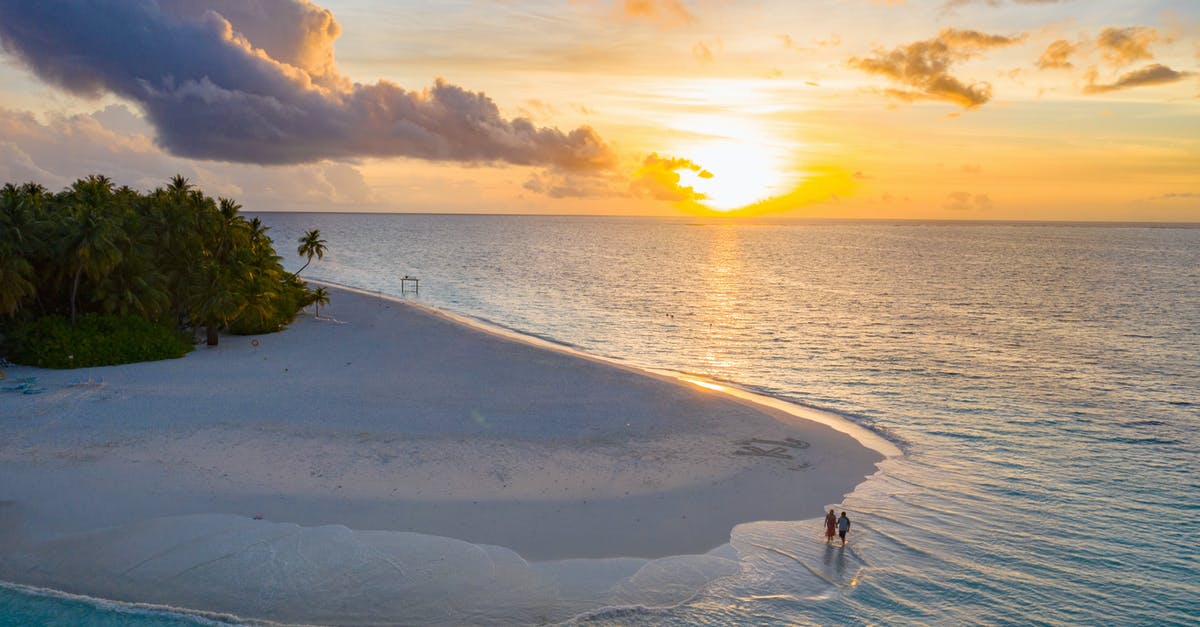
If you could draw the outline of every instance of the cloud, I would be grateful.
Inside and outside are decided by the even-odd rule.
[[[967,192],[957,191],[947,195],[943,208],[952,211],[985,211],[993,208],[993,202],[987,194],[971,194]]]
[[[1094,70],[1088,74],[1088,84],[1084,86],[1083,92],[1087,94],[1098,94],[1138,87],[1174,83],[1192,75],[1192,73],[1176,71],[1162,64],[1151,64],[1140,69],[1122,74],[1115,82],[1107,84],[1099,84],[1095,82],[1097,76]]]
[[[1168,193],[1153,197],[1148,199],[1153,201],[1162,200],[1187,200],[1200,199],[1200,193],[1192,192],[1176,192],[1172,193]]]
[[[711,49],[704,42],[697,42],[692,49],[692,56],[698,61],[702,63],[711,63],[713,60],[713,54]]]
[[[616,184],[620,177],[614,174],[599,176],[593,173],[580,174],[555,170],[546,170],[532,174],[522,186],[525,190],[555,198],[613,197],[623,195],[623,190]]]
[[[711,178],[713,175],[698,164],[684,158],[670,157],[661,157],[655,152],[645,158],[642,165],[635,173],[629,188],[630,195],[641,198],[649,198],[663,201],[686,202],[697,202],[705,199],[705,195],[696,191],[693,187],[680,185],[681,177],[678,170],[689,170],[695,172],[702,178]]]
[[[623,0],[623,15],[628,18],[646,20],[668,26],[680,26],[690,24],[696,21],[695,17],[680,0]]]
[[[1149,45],[1159,40],[1158,32],[1154,28],[1139,26],[1120,28],[1105,28],[1097,38],[1096,44],[1105,60],[1116,67],[1128,65],[1139,60],[1149,60],[1154,57],[1149,51]]]
[[[342,31],[331,11],[317,6],[306,0],[260,0],[248,2],[244,0],[156,0],[164,14],[173,18],[191,21],[203,20],[209,11],[213,11],[229,22],[235,31],[242,34],[253,46],[262,50],[271,58],[303,70],[317,83],[328,86],[342,86],[347,84],[338,74],[334,58],[334,43]]]
[[[92,173],[107,175],[120,185],[149,189],[163,185],[170,176],[180,173],[211,194],[234,197],[249,210],[291,209],[304,203],[324,207],[340,204],[359,205],[376,201],[375,195],[358,169],[348,164],[324,163],[284,166],[258,166],[217,162],[203,163],[166,155],[147,135],[138,132],[139,128],[150,130],[147,125],[120,104],[92,114],[71,115],[51,114],[43,123],[31,113],[0,108],[0,183],[34,181],[54,190],[63,188],[81,176]]]
[[[1036,62],[1036,66],[1040,69],[1069,69],[1074,66],[1068,59],[1078,50],[1078,44],[1073,44],[1065,40],[1056,40],[1048,46]]]
[[[156,140],[172,154],[195,158],[263,164],[311,163],[325,159],[350,160],[366,157],[401,157],[460,162],[503,162],[584,171],[610,168],[616,162],[611,148],[591,127],[583,126],[566,132],[536,125],[524,118],[505,119],[492,99],[439,79],[428,89],[412,92],[386,80],[371,84],[353,83],[338,74],[333,58],[333,42],[341,31],[330,13],[304,0],[95,0],[91,2],[0,0],[0,44],[42,79],[77,94],[96,96],[107,92],[137,103],[157,132]]]
[[[1012,45],[1023,40],[1025,35],[1010,36],[992,35],[977,31],[946,28],[935,38],[916,42],[887,51],[881,49],[869,58],[852,57],[849,61],[850,66],[872,74],[882,75],[897,83],[914,89],[887,89],[883,92],[894,98],[907,102],[923,99],[940,100],[954,103],[966,109],[976,108],[991,99],[991,85],[985,82],[967,84],[949,73],[954,62],[976,56],[981,50]]]
[[[965,192],[959,191],[948,194],[945,202],[943,208],[954,211],[985,211],[993,208],[993,202],[987,194],[972,194]]]
[[[953,9],[972,4],[985,4],[992,7],[999,7],[1008,4],[1035,5],[1042,5],[1055,4],[1070,0],[947,0],[943,6],[943,9],[948,11]]]
[[[701,205],[693,205],[688,209],[704,214],[731,217],[795,212],[810,206],[839,202],[842,197],[851,195],[858,186],[857,177],[839,168],[820,166],[808,167],[803,176],[792,190],[731,211],[718,211],[705,208]]]
[[[961,49],[981,49],[1010,46],[1024,40],[1025,34],[1015,36],[993,35],[974,30],[967,30],[948,28],[944,28],[939,33],[938,39],[953,47]]]

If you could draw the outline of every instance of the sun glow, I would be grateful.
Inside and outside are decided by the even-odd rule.
[[[701,171],[679,170],[681,185],[692,187],[696,192],[703,195],[700,204],[719,211],[730,211],[786,192],[791,178],[786,173],[786,160],[790,149],[768,135],[759,123],[750,118],[715,115],[694,115],[679,120],[676,127],[702,137],[678,147],[673,153],[688,159],[701,167]]]

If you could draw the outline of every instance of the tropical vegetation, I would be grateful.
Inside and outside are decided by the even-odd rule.
[[[117,186],[106,176],[91,175],[54,194],[36,183],[0,187],[0,352],[17,361],[50,367],[80,366],[86,353],[89,365],[180,356],[181,345],[190,348],[195,331],[203,328],[208,345],[217,345],[221,330],[252,335],[280,330],[294,319],[297,312],[317,298],[304,282],[284,270],[265,227],[258,218],[246,219],[235,200],[207,196],[181,176],[174,176],[167,185],[145,193]],[[327,246],[315,229],[300,239],[302,256],[322,258]],[[107,341],[119,336],[123,349]],[[179,342],[181,332],[189,341]]]

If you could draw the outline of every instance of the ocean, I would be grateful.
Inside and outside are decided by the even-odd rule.
[[[904,451],[837,505],[851,513],[852,558],[846,578],[814,590],[805,555],[782,549],[743,565],[743,573],[713,581],[683,605],[667,608],[614,608],[578,618],[582,624],[1190,624],[1200,615],[1200,434],[1200,225],[876,222],[711,219],[259,213],[290,269],[300,268],[294,242],[305,229],[320,228],[329,250],[301,275],[406,298],[637,366],[699,374],[772,397],[833,411],[890,439]],[[235,619],[146,609],[0,585],[0,623],[96,625],[221,624]],[[810,538],[796,536],[796,526],[739,526],[738,536],[776,548],[820,543],[818,510]],[[402,292],[401,277],[419,277],[420,292]]]

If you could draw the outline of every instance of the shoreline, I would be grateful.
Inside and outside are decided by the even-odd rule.
[[[329,560],[393,551],[407,562],[451,554],[502,556],[531,583],[518,595],[526,605],[569,612],[613,601],[600,592],[619,588],[609,578],[632,577],[649,564],[691,555],[713,577],[735,566],[728,544],[732,528],[756,520],[807,520],[872,474],[885,455],[832,428],[752,401],[512,332],[512,336],[434,308],[327,283],[334,299],[319,321],[306,314],[280,334],[252,337],[223,336],[221,345],[181,359],[88,370],[104,378],[102,386],[66,385],[79,371],[35,371],[52,390],[30,398],[9,398],[0,410],[0,470],[6,478],[0,505],[0,577],[10,581],[113,599],[206,609],[271,620],[332,619],[304,602],[304,586],[263,608],[261,585],[249,581],[232,591],[222,568],[259,564],[246,539],[342,543]],[[546,587],[563,578],[560,564],[572,563],[595,588],[588,602],[565,601]],[[157,567],[189,584],[151,591]],[[473,569],[467,556],[463,567],[431,580],[445,585]],[[290,578],[289,566],[268,578],[273,587]],[[389,590],[415,584],[407,574]],[[492,593],[499,580],[478,583]]]
[[[886,459],[904,456],[900,446],[882,434],[837,413],[817,407],[804,405],[756,392],[733,383],[710,379],[702,375],[667,369],[642,366],[611,357],[592,354],[572,345],[533,335],[484,319],[452,312],[419,302],[321,279],[306,279],[307,282],[411,307],[473,329],[515,341],[627,370],[644,376],[661,378],[666,381],[694,385],[746,401],[756,408],[777,410],[798,420],[823,424],[851,437],[861,445],[878,453]]]

